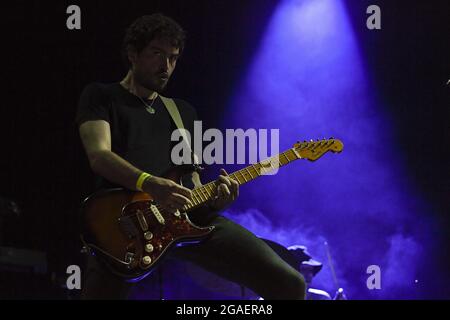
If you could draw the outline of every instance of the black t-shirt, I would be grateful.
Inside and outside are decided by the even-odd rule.
[[[129,92],[118,83],[109,84],[93,83],[85,87],[80,98],[77,112],[76,121],[78,126],[88,120],[105,120],[110,124],[111,136],[111,147],[114,152],[141,170],[160,176],[175,165],[171,160],[171,149],[177,142],[171,142],[171,135],[176,126],[160,98],[155,101],[152,106],[157,112],[150,114],[141,100]],[[193,140],[193,128],[197,115],[195,109],[185,101],[178,99],[174,99],[180,113],[184,126],[191,134],[191,139]],[[113,187],[117,186],[97,176],[96,188]],[[151,105],[151,100],[145,102]]]

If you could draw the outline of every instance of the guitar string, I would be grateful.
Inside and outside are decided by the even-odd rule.
[[[238,170],[231,175],[233,175],[237,176],[237,173],[240,173],[244,180],[242,183],[239,180],[239,178],[237,178],[239,184],[242,184],[246,182],[245,175],[244,171],[247,170],[247,175],[251,176],[249,181],[253,179],[254,179],[251,175],[248,170],[248,167]],[[206,187],[212,187],[212,185],[216,185],[218,181],[219,180],[215,180],[215,181],[210,182],[197,188],[193,189],[193,191],[200,191],[201,188],[206,189]],[[167,213],[164,208],[160,207],[162,206],[158,204],[153,204],[160,212]],[[145,213],[144,217],[148,217],[152,216],[152,213],[150,208],[149,208],[144,211]],[[260,174],[256,169],[256,165],[260,165],[260,168],[263,168],[261,163],[257,163],[257,164],[251,166],[256,171],[254,172],[258,175],[256,177],[260,176]],[[195,205],[191,208],[187,208],[186,210],[190,210],[201,204],[202,202],[206,202],[199,196],[201,200],[200,204]],[[292,150],[290,149],[282,153],[282,154],[286,154],[288,152],[292,152]],[[132,214],[134,215],[128,216],[129,217],[137,217],[137,213]],[[266,161],[270,160],[275,157],[273,157],[270,158],[263,161]],[[286,165],[284,164],[283,164],[279,162],[280,165]],[[269,162],[272,163],[272,161]],[[286,164],[288,163],[287,161]]]
[[[272,159],[278,157],[279,159],[280,155],[285,155],[289,162],[283,163],[278,161],[280,166],[287,165],[290,161],[286,154],[293,151],[291,148],[281,153],[276,156],[266,159],[253,165],[249,166],[254,168],[258,178],[261,174],[256,170],[256,166],[259,165],[261,170],[263,167],[263,161],[269,162],[272,167]],[[251,177],[249,181],[254,179],[248,170],[248,166],[244,168],[239,170],[231,174],[237,177],[236,173],[240,173],[243,178],[244,178],[244,182],[240,183],[239,178],[237,178],[239,184],[243,184],[243,183],[247,182],[244,171],[247,170],[247,174]],[[305,149],[306,147],[310,147],[312,146],[317,148],[319,146],[324,142],[330,146],[335,142],[331,140],[332,141],[321,141],[310,145],[304,146],[300,149]],[[194,191],[199,190],[202,188],[206,189],[207,186],[217,185],[218,180],[215,180],[192,190]],[[159,211],[164,213],[165,209],[164,209],[158,204],[153,204]],[[143,211],[147,214],[143,217],[151,217],[151,210],[150,208],[145,211]],[[186,211],[194,208],[204,202],[200,195],[199,196],[201,200],[200,204],[195,205],[191,208],[187,208]],[[136,213],[127,217],[137,217],[137,213]]]

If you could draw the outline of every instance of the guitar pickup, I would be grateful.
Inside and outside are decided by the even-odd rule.
[[[163,225],[165,224],[165,220],[163,216],[161,214],[158,209],[155,205],[151,205],[150,208],[153,214],[156,218],[159,223]]]
[[[141,228],[144,232],[148,231],[148,225],[143,213],[141,210],[137,210],[136,214],[137,216],[138,221]]]

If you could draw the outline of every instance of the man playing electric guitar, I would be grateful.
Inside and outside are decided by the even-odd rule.
[[[130,71],[120,83],[106,84],[94,83],[86,86],[81,95],[77,115],[80,136],[92,170],[98,178],[98,189],[121,187],[133,192],[143,192],[159,205],[160,210],[174,214],[195,203],[191,190],[174,181],[163,176],[173,165],[170,155],[173,144],[170,138],[172,133],[177,127],[168,112],[160,95],[172,75],[184,47],[185,37],[183,29],[173,20],[159,13],[137,19],[127,30],[124,40],[124,52]],[[241,226],[220,215],[220,211],[233,202],[238,196],[238,182],[229,176],[222,168],[214,198],[189,214],[190,220],[200,227],[215,226],[214,230],[206,239],[195,245],[173,248],[174,255],[194,263],[226,279],[247,287],[266,299],[303,299],[305,295],[305,284],[302,275],[286,263],[263,241]],[[132,286],[130,282],[114,273],[100,259],[99,254],[89,256],[82,291],[82,299],[126,299]],[[193,132],[193,122],[197,118],[195,109],[183,100],[174,99],[186,130]],[[192,169],[187,172],[194,187],[201,186],[199,174]],[[143,215],[136,218],[143,230],[148,227]],[[144,263],[150,263],[151,259],[145,256]],[[146,247],[147,253],[155,249]]]

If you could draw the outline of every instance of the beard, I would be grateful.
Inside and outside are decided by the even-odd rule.
[[[134,78],[137,83],[141,86],[149,90],[154,91],[159,93],[165,89],[167,85],[168,81],[168,78],[167,80],[163,79],[158,75],[160,74],[147,74],[136,72]]]

